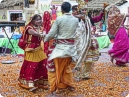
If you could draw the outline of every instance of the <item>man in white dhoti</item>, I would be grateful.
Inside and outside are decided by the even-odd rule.
[[[74,77],[80,79],[78,80],[82,79],[86,79],[89,78],[90,71],[92,66],[94,62],[98,60],[99,56],[98,45],[97,41],[93,35],[91,35],[91,26],[94,26],[94,22],[97,22],[101,20],[103,16],[103,12],[100,13],[100,15],[93,18],[91,18],[89,14],[87,15],[86,16],[86,12],[84,8],[80,8],[79,10],[78,6],[74,6],[72,7],[73,15],[78,18],[79,18],[80,22],[79,21],[78,26],[76,30],[76,42],[75,44],[77,48],[77,55],[72,58],[74,58],[76,62],[76,66],[75,67],[76,71],[74,73]],[[78,12],[80,9],[80,13]]]

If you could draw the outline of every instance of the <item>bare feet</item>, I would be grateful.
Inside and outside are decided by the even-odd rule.
[[[33,92],[37,90],[39,88],[37,87],[30,87],[26,85],[19,83],[18,84],[19,86],[30,91],[31,92]]]
[[[26,85],[19,83],[18,84],[19,86],[25,89],[29,89],[28,90],[34,87],[30,87]]]
[[[47,85],[36,85],[36,87],[45,89],[49,89],[49,86]]]
[[[34,87],[28,90],[31,92],[35,92],[38,88],[39,87]]]
[[[73,91],[76,89],[73,87],[68,87],[67,89],[72,92]]]
[[[112,56],[111,59],[112,64],[114,59]]]

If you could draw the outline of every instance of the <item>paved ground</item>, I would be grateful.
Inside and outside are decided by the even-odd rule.
[[[107,53],[103,53],[102,53],[98,62],[96,62],[93,68],[90,76],[92,77],[88,80],[77,82],[75,82],[76,90],[73,92],[66,91],[61,95],[57,96],[60,97],[124,97],[129,94],[129,70],[128,63],[126,67],[118,67],[114,65],[110,62],[110,58]],[[45,96],[49,93],[48,92],[47,90],[40,89],[33,93],[34,92],[30,92],[27,90],[23,89],[18,86],[18,81],[17,81],[19,74],[20,68],[22,63],[19,62],[17,58],[14,58],[12,59],[18,62],[14,64],[0,64],[0,94],[4,96],[5,97],[47,97]],[[11,58],[8,56],[6,57],[0,57],[0,60],[6,60]],[[104,50],[102,51],[104,52]],[[65,96],[62,96],[63,95]]]
[[[105,48],[98,51],[101,53],[106,53],[112,48],[113,44],[114,43],[111,43],[108,48]]]

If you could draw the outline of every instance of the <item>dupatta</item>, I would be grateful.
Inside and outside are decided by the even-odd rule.
[[[32,41],[32,36],[34,36],[27,33],[29,29],[32,29],[36,31],[34,27],[32,25],[32,18],[29,23],[26,25],[22,34],[22,37],[19,39],[18,46],[25,51],[30,51],[35,50],[35,48],[39,47],[37,46],[39,45],[32,43],[31,39]],[[40,27],[41,32],[42,30],[42,28]]]
[[[83,63],[87,60],[85,60],[91,43],[91,27],[90,20],[87,15],[86,17],[85,15],[85,24],[83,21],[79,22],[79,24],[78,28],[77,28],[75,33],[77,37],[77,41],[75,45],[76,45],[77,49],[77,53],[78,52],[76,56],[75,55],[75,59],[73,56],[74,61],[76,61],[76,65],[74,69],[78,69],[77,68],[82,66],[82,62]],[[77,57],[77,61],[76,59]]]

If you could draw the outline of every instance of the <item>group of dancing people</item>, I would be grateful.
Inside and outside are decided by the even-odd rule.
[[[26,41],[26,45],[24,49],[25,52],[24,61],[20,71],[19,81],[19,85],[24,88],[32,90],[36,88],[42,88],[49,89],[51,93],[58,92],[63,89],[66,89],[70,91],[74,91],[75,89],[73,81],[73,77],[77,78],[80,80],[84,80],[88,78],[89,78],[89,74],[94,62],[98,61],[99,57],[98,45],[94,35],[91,35],[92,31],[92,27],[95,27],[94,23],[101,21],[101,20],[103,16],[103,10],[99,15],[95,17],[91,17],[91,14],[86,14],[86,10],[85,8],[81,8],[81,9],[77,6],[70,7],[72,5],[68,2],[63,2],[61,6],[61,9],[63,16],[57,17],[57,18],[51,27],[51,17],[48,11],[44,12],[43,25],[42,22],[42,18],[40,15],[36,14],[32,17],[31,21],[26,25],[23,35],[24,35],[24,41]],[[117,60],[117,65],[122,63],[126,63],[129,61],[128,57],[129,53],[128,51],[129,47],[129,43],[128,36],[123,26],[123,23],[125,19],[125,14],[123,17],[116,7],[112,7],[109,12],[109,23],[108,28],[111,33],[115,35],[115,39],[113,48],[109,52],[112,58]],[[75,64],[74,68],[70,67],[74,62]],[[115,25],[119,26],[115,29],[111,27],[116,27]],[[43,42],[44,46],[41,46],[41,42]],[[72,13],[70,13],[71,7],[72,9]],[[117,17],[117,18],[114,16],[114,12]]]

